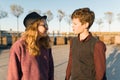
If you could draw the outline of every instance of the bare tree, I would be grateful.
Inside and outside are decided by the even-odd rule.
[[[52,10],[49,10],[44,13],[43,14],[47,16],[47,21],[49,26],[49,22],[53,19],[54,16],[52,12],[50,11]],[[53,30],[53,37],[54,35],[54,28]]]
[[[99,25],[98,29],[100,33],[101,31],[101,25],[103,22],[104,21],[100,18],[98,19],[96,19],[96,23]]]
[[[0,10],[0,19],[4,18],[8,16],[8,13],[6,11]],[[0,29],[1,31],[1,26]]]
[[[17,35],[19,35],[19,23],[18,19],[21,14],[23,13],[24,9],[19,5],[14,4],[10,6],[12,14],[17,18]]]
[[[71,25],[70,27],[71,21],[71,15],[65,15],[65,20],[68,24],[69,26],[69,30],[68,35],[70,33],[70,29]]]
[[[49,10],[44,13],[47,17],[48,24],[51,20],[52,20],[54,16],[53,17],[53,13]]]
[[[120,13],[117,14],[117,18],[120,22]]]
[[[109,33],[110,31],[110,26],[113,20],[113,13],[111,12],[105,12],[107,13],[103,13],[105,14],[105,18],[106,18],[109,25]]]
[[[59,22],[59,31],[58,32],[62,31],[61,30],[61,24],[60,24],[65,15],[65,13],[61,10],[59,8],[58,13],[58,15],[57,15]]]
[[[8,16],[8,13],[5,11],[0,10],[0,19],[4,18]]]
[[[0,19],[4,18],[8,16],[8,13],[2,10],[0,10]],[[2,44],[2,39],[1,28],[1,24],[0,26],[0,44]]]

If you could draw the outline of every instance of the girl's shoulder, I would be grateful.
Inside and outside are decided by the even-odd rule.
[[[18,39],[11,47],[11,49],[17,49],[24,48],[25,44],[25,41],[21,39]]]

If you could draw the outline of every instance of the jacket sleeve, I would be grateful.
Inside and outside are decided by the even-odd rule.
[[[71,53],[72,49],[71,50],[72,46],[71,43],[73,42],[70,42],[70,51],[69,56],[68,63],[66,71],[66,75],[65,80],[70,80],[71,73],[72,61],[72,51]]]
[[[49,80],[54,80],[54,65],[52,53],[51,48],[49,52],[50,53],[49,56]]]
[[[106,69],[106,58],[105,54],[106,50],[106,47],[104,43],[100,41],[99,41],[95,44],[94,53],[94,60],[96,75],[96,80],[103,80],[104,75],[105,77]]]
[[[19,52],[20,51],[16,49],[18,48],[13,47],[15,48],[11,48],[9,58],[8,69],[8,73],[7,80],[20,80],[22,75],[21,70],[20,57],[18,54]]]

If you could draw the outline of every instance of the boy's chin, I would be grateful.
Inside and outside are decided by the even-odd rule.
[[[78,35],[80,33],[74,32],[72,32],[76,35]]]

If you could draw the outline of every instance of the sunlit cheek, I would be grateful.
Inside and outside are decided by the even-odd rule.
[[[72,28],[76,31],[79,29],[77,28],[79,27],[75,26]]]
[[[39,27],[38,30],[40,33],[43,33],[43,28]]]
[[[79,28],[78,26],[74,26],[73,28],[73,32],[76,34],[78,34],[80,29]]]

